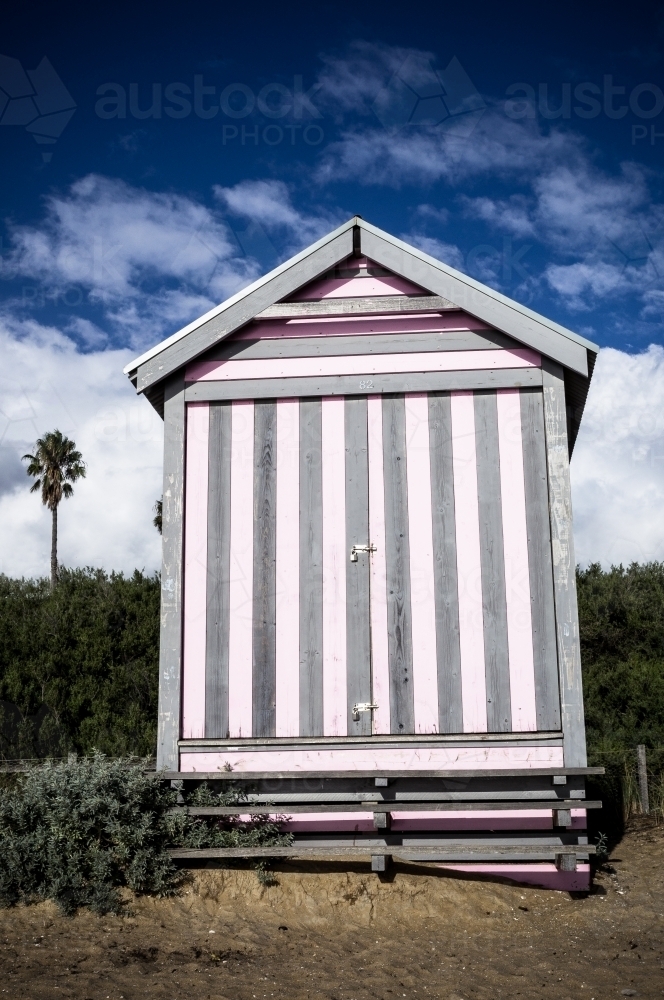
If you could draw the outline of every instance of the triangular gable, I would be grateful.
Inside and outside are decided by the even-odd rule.
[[[290,302],[319,300],[326,298],[343,298],[400,295],[411,296],[428,294],[426,290],[365,257],[356,258],[349,257],[324,275],[300,289],[286,300]]]
[[[327,288],[330,299],[344,286],[330,272],[347,266],[353,258],[367,265],[367,278],[371,269],[387,272],[383,276],[392,296],[437,296],[446,301],[446,308],[461,310],[482,323],[562,365],[573,396],[578,402],[574,424],[578,425],[598,347],[589,341],[362,220],[356,216],[345,224],[143,355],[125,369],[139,392],[144,392],[156,408],[161,409],[164,380],[180,371],[189,363],[266,311],[277,308],[276,303],[301,302],[304,307],[308,300],[302,296],[327,297],[321,290]],[[351,283],[339,298],[351,298]]]

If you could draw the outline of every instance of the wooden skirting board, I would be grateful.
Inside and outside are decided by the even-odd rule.
[[[212,848],[195,849],[189,848],[174,848],[169,851],[171,858],[181,860],[251,858],[366,858],[370,856],[387,856],[426,860],[435,854],[436,860],[455,859],[477,855],[499,859],[532,858],[543,859],[566,855],[585,856],[597,853],[594,845],[500,845],[439,844],[421,848],[405,847],[400,845],[388,846],[368,845],[364,847],[354,845],[346,847],[330,846],[311,847],[287,846]]]

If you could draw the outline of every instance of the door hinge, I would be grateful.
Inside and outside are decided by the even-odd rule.
[[[353,706],[352,713],[352,717],[353,721],[359,721],[360,713],[366,713],[378,709],[379,705],[372,703],[357,703]]]
[[[371,553],[376,551],[376,547],[371,543],[367,544],[356,544],[352,546],[350,553],[350,562],[357,562],[358,553]]]

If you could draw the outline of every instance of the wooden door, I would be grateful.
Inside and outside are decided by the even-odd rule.
[[[185,610],[183,730],[184,738],[309,738],[559,730],[560,724],[541,390],[374,394],[363,395],[190,404],[188,410],[185,533]]]

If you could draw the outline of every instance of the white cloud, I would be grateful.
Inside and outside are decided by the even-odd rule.
[[[160,564],[160,538],[152,523],[152,505],[161,496],[163,431],[162,421],[143,397],[136,397],[122,370],[131,355],[125,350],[103,350],[82,355],[62,332],[30,322],[19,323],[6,320],[0,321],[0,349],[4,362],[0,385],[0,571],[12,576],[48,575],[50,554],[50,515],[37,494],[29,494],[30,482],[24,469],[19,469],[21,455],[32,450],[36,437],[56,428],[75,440],[88,466],[86,478],[75,484],[73,497],[61,503],[59,519],[59,552],[61,563],[71,566],[95,566],[131,572],[135,568],[157,569]]]
[[[85,289],[91,302],[102,306],[110,327],[123,335],[123,341],[142,347],[198,316],[258,276],[256,262],[245,257],[223,216],[204,205],[184,196],[135,188],[119,180],[90,175],[72,184],[68,192],[48,197],[44,219],[40,226],[14,226],[10,231],[13,251],[6,256],[2,271],[6,277],[23,276],[41,282],[43,289],[64,291],[73,286]]]
[[[664,348],[652,344],[646,352],[634,356],[612,349],[604,349],[599,357],[571,466],[576,548],[576,560],[584,565],[594,560],[606,565],[664,559],[664,367]]]
[[[291,251],[296,252],[318,239],[346,220],[351,213],[327,212],[320,209],[315,213],[306,213],[294,208],[290,188],[281,180],[245,180],[228,189],[218,185],[213,188],[215,196],[229,211],[262,227],[269,233],[284,232],[287,236]]]
[[[463,253],[457,245],[445,242],[418,232],[412,232],[400,235],[402,240],[419,249],[431,256],[459,270],[464,270],[464,260]]]

